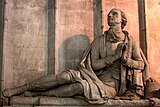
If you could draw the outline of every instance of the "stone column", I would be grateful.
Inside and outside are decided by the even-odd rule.
[[[58,0],[47,0],[46,7],[47,5],[46,10],[47,8],[46,17],[46,25],[47,41],[47,65],[46,63],[47,69],[47,74],[55,74],[55,58],[56,60],[55,55],[55,26],[56,22],[55,24],[56,16],[56,1]]]
[[[4,0],[0,0],[0,92],[2,91],[2,74],[3,76],[2,71],[2,66],[3,52],[3,43],[4,29]],[[0,100],[0,106],[2,106],[2,101]],[[2,97],[0,93],[0,97],[1,98]]]
[[[138,0],[138,6],[139,20],[139,29],[140,33],[139,31],[140,37],[140,46],[146,58],[147,58],[147,39],[146,41],[147,37],[146,39],[147,34],[146,29],[147,31],[146,26],[146,19],[145,4],[145,0]]]

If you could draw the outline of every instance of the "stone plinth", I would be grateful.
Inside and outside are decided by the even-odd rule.
[[[156,107],[160,106],[160,99],[158,99],[154,98],[150,100],[146,99],[142,100],[131,100],[133,101],[127,100],[117,100],[109,99],[108,102],[102,105],[92,105],[87,102],[83,99],[79,98],[64,98],[48,97],[25,97],[19,96],[15,96],[10,99],[10,107],[41,107],[71,107],[69,106],[76,107],[94,107],[113,107],[111,106],[118,107],[148,107],[152,106]],[[6,107],[8,107],[7,105]]]

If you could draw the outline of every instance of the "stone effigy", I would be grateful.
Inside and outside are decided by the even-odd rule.
[[[101,35],[96,38],[87,49],[77,70],[70,70],[64,71],[59,74],[55,75],[48,75],[40,78],[32,82],[25,84],[21,86],[9,89],[5,89],[2,93],[5,97],[11,97],[17,95],[23,94],[29,97],[41,96],[58,97],[69,97],[80,96],[84,99],[91,104],[102,104],[106,103],[108,99],[125,100],[135,100],[145,98],[156,97],[160,98],[160,94],[159,89],[160,89],[160,85],[149,76],[148,63],[140,48],[136,44],[133,38],[129,34],[128,32],[123,30],[123,29],[127,23],[127,19],[125,13],[119,9],[113,8],[108,14],[108,24],[110,28]]]

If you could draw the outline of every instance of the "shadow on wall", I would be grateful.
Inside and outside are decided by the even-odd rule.
[[[79,34],[81,35],[74,35],[69,38],[63,42],[60,46],[59,50],[57,51],[59,52],[58,54],[59,56],[58,55],[59,67],[59,71],[62,71],[70,69],[76,69],[79,64],[82,57],[85,51],[90,44],[90,40],[87,35]]]

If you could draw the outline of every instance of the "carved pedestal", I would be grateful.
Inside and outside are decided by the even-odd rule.
[[[131,100],[133,101],[127,100],[113,100],[109,99],[108,102],[102,105],[92,105],[87,102],[83,99],[79,98],[64,98],[48,97],[25,97],[19,96],[15,96],[10,99],[10,106],[2,106],[5,107],[72,107],[70,106],[75,107],[148,107],[152,106],[156,107],[160,106],[160,99],[154,98],[150,99],[138,100]]]

